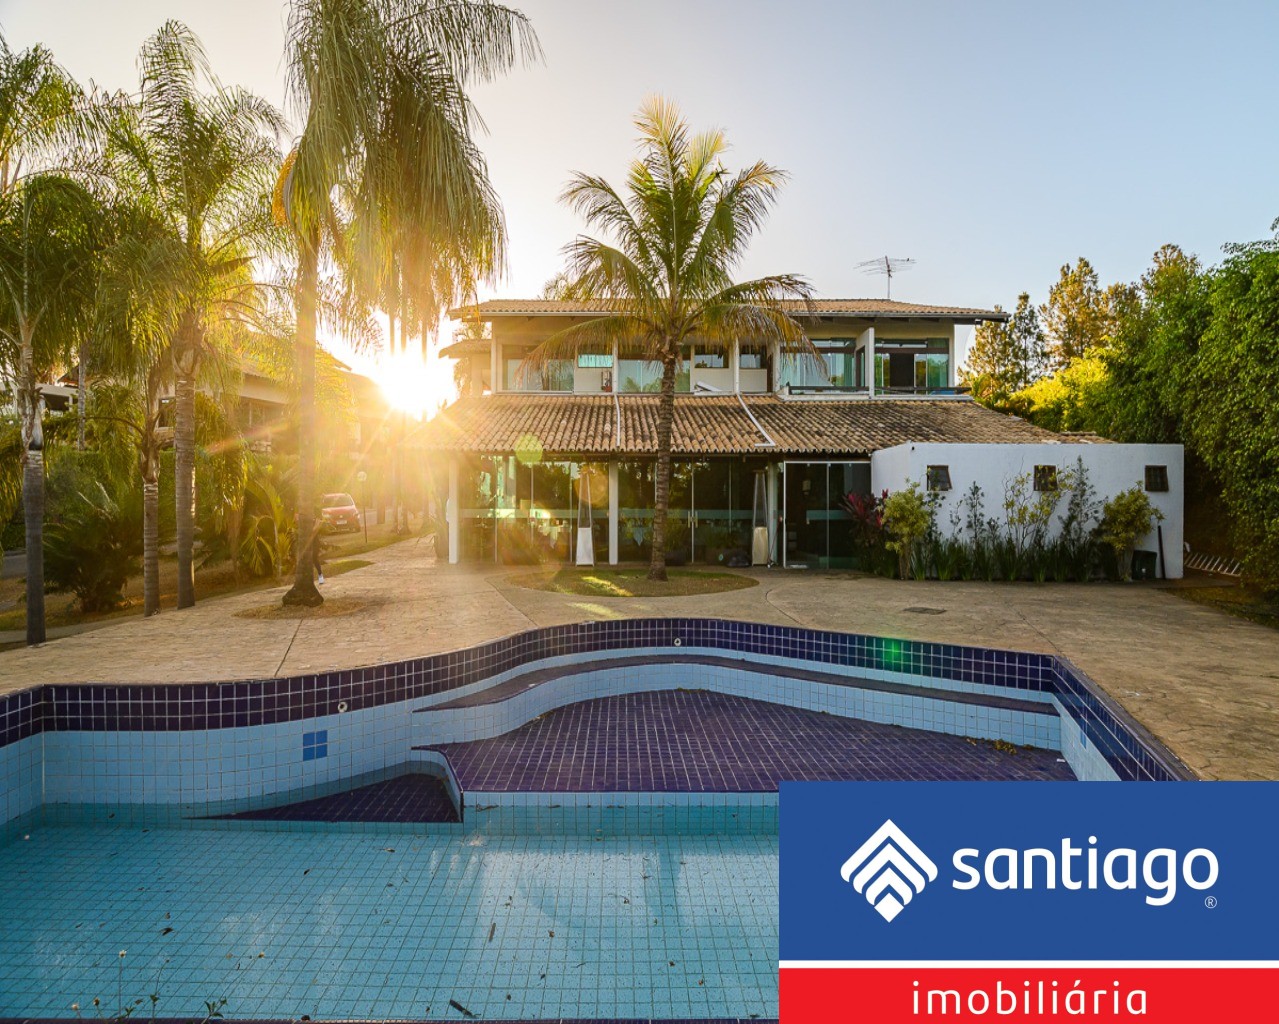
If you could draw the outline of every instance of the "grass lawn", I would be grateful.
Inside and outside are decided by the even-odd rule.
[[[1222,586],[1183,586],[1171,588],[1170,592],[1178,596],[1272,628],[1279,628],[1279,600],[1268,598],[1258,589],[1244,585]]]
[[[668,569],[668,582],[648,581],[646,568],[606,569],[584,568],[564,568],[556,570],[550,569],[513,575],[507,578],[517,586],[556,593],[599,598],[640,598],[710,594],[749,588],[758,585],[757,579],[740,574],[690,569]]]

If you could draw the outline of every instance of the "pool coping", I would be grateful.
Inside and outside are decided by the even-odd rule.
[[[140,684],[41,684],[0,696],[0,748],[44,732],[192,731],[237,728],[304,720],[444,694],[537,661],[607,651],[688,648],[690,653],[728,649],[742,658],[787,659],[906,678],[938,678],[963,686],[990,686],[1009,692],[1043,693],[1057,698],[1121,780],[1189,781],[1198,779],[1184,763],[1068,659],[1058,655],[929,642],[703,617],[665,617],[642,619],[598,620],[527,630],[461,650],[367,667],[287,677],[214,683]]]

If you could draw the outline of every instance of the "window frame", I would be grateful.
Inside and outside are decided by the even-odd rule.
[[[1041,493],[1060,491],[1059,469],[1055,464],[1039,464],[1034,466],[1033,475],[1033,491]]]
[[[927,465],[926,470],[926,490],[930,493],[941,493],[953,490],[953,485],[948,464],[939,464],[937,465]]]
[[[1144,466],[1144,490],[1149,493],[1167,493],[1171,490],[1167,464],[1152,464]],[[1154,477],[1154,486],[1152,486],[1152,470]]]

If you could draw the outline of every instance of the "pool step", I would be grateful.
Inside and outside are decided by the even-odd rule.
[[[417,708],[413,716],[412,745],[419,748],[491,738],[510,731],[550,711],[585,700],[625,694],[677,689],[706,690],[852,718],[1020,745],[1060,750],[1060,720],[1056,706],[1044,697],[1017,697],[863,678],[791,665],[766,664],[723,656],[692,654],[611,658],[574,665],[537,668],[454,699]]]

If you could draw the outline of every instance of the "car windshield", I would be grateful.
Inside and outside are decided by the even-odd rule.
[[[354,506],[355,502],[350,495],[343,493],[331,493],[323,496],[322,503],[322,508],[330,508]]]

